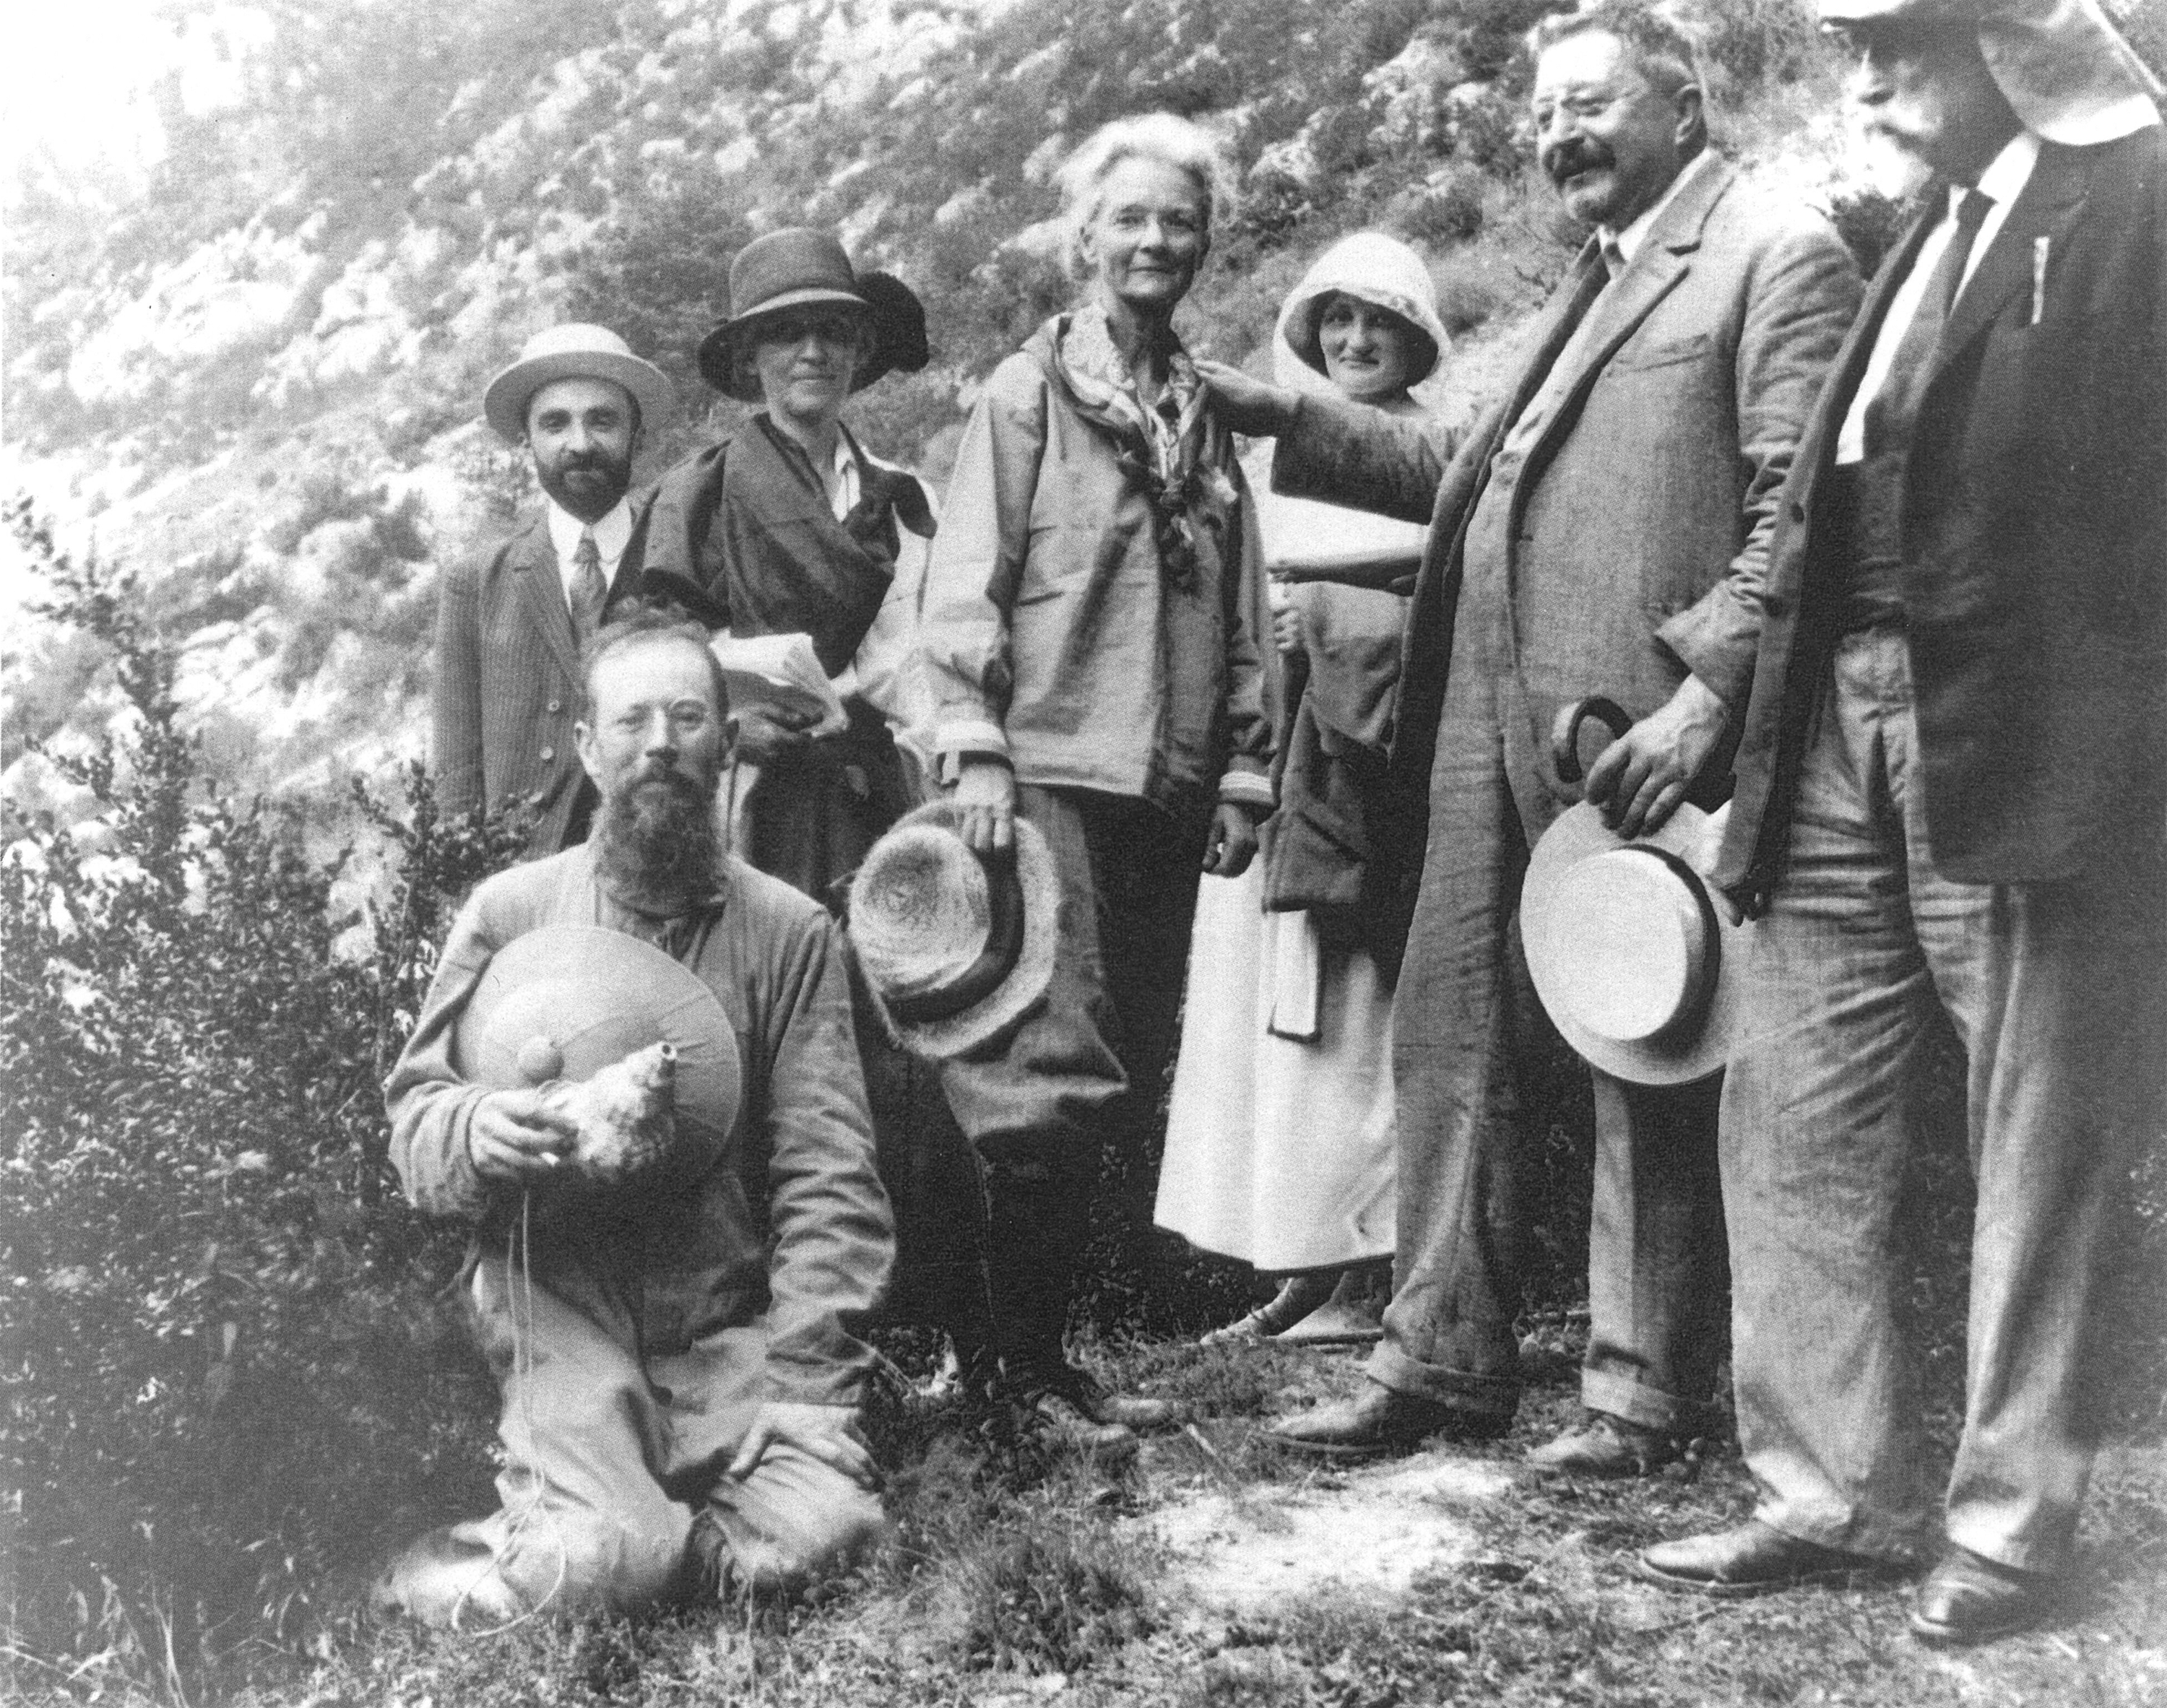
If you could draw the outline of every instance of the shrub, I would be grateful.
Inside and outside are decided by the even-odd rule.
[[[479,1499],[487,1380],[432,1298],[457,1266],[459,1241],[410,1213],[389,1186],[379,1085],[419,1005],[448,902],[518,847],[518,826],[440,819],[419,768],[408,775],[403,812],[364,802],[364,817],[392,855],[381,902],[368,911],[368,959],[340,959],[330,888],[344,860],[311,861],[297,814],[228,801],[208,785],[172,695],[173,658],[141,623],[133,580],[69,562],[19,501],[8,513],[23,548],[57,591],[44,614],[84,630],[108,648],[125,709],[118,732],[78,757],[48,756],[89,798],[90,816],[72,828],[12,812],[0,873],[0,1068],[10,1091],[0,1135],[0,1240],[11,1259],[0,1305],[8,1402],[0,1430],[7,1494],[0,1545],[13,1569],[9,1644],[28,1653],[159,1657],[173,1693],[211,1652],[250,1636],[292,1637],[318,1607],[325,1582],[450,1505]]]
[[[1481,233],[1485,216],[1480,186],[1465,177],[1455,175],[1441,186],[1419,193],[1398,213],[1397,222],[1409,237],[1419,244],[1440,245],[1468,241]]]

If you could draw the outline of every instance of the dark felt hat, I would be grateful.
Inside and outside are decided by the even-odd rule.
[[[909,288],[887,272],[855,270],[840,241],[831,233],[811,228],[786,228],[763,235],[745,246],[731,262],[728,287],[729,314],[704,338],[697,354],[700,373],[713,387],[741,401],[758,402],[760,395],[757,383],[747,384],[737,358],[742,336],[762,320],[790,309],[814,304],[843,307],[864,316],[872,330],[872,348],[853,377],[852,390],[861,389],[892,371],[916,372],[930,360],[923,305]]]

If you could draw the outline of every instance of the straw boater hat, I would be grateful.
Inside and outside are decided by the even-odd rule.
[[[1522,887],[1521,927],[1529,972],[1545,1009],[1568,1043],[1589,1063],[1619,1079],[1646,1085],[1676,1085],[1704,1078],[1725,1065],[1736,1013],[1744,927],[1714,898],[1695,864],[1708,835],[1709,814],[1682,803],[1659,829],[1629,841],[1605,825],[1598,808],[1582,802],[1563,813],[1536,843]],[[1560,774],[1573,780],[1579,767],[1566,762],[1579,720],[1571,707],[1559,722],[1567,735],[1558,745]],[[1608,702],[1597,702],[1618,728],[1626,721]]]
[[[981,859],[960,836],[963,809],[945,799],[920,807],[903,818],[872,847],[850,886],[849,931],[857,960],[892,1034],[903,1047],[922,1056],[940,1059],[959,1055],[993,1038],[1037,1006],[1051,981],[1058,920],[1060,885],[1049,849],[1035,825],[1015,818],[1014,859]]]
[[[1420,332],[1428,345],[1428,358],[1418,360],[1408,382],[1416,384],[1432,375],[1451,342],[1437,310],[1433,282],[1420,256],[1407,245],[1380,232],[1363,231],[1342,239],[1320,256],[1283,304],[1276,327],[1275,357],[1282,346],[1318,375],[1327,371],[1320,339],[1321,320],[1333,294],[1346,293],[1396,315]]]
[[[511,1090],[581,1080],[659,1041],[676,1050],[675,1113],[718,1137],[729,1132],[740,1104],[741,1070],[734,1033],[718,1000],[705,983],[671,956],[622,932],[593,927],[544,926],[517,937],[491,957],[454,1027],[453,1064],[470,1082]]]
[[[2023,124],[2051,143],[2081,146],[2101,144],[2159,122],[2160,82],[2092,0],[1820,0],[1820,14],[1825,24],[1851,24],[1900,19],[1926,24],[1974,27],[1988,70]]]
[[[585,323],[568,323],[545,330],[531,338],[518,358],[492,378],[484,394],[484,415],[490,426],[506,441],[517,445],[526,438],[527,406],[536,390],[564,378],[588,378],[613,381],[624,388],[638,403],[642,426],[651,431],[666,421],[675,409],[674,388],[660,369],[633,354],[620,336],[602,326]]]
[[[840,306],[864,315],[873,330],[872,348],[852,378],[851,390],[860,390],[892,371],[916,372],[929,362],[924,306],[907,286],[884,272],[855,270],[841,245],[830,233],[809,228],[786,228],[756,237],[732,259],[728,282],[729,312],[700,344],[697,359],[701,374],[717,389],[743,402],[760,402],[761,390],[738,359],[744,334],[767,317],[810,304]]]

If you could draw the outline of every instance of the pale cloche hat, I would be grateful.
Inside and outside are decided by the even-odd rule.
[[[2161,82],[2103,13],[2095,0],[1820,0],[1820,16],[1825,24],[1844,25],[1902,19],[1925,24],[1974,27],[1989,71],[2024,126],[2051,143],[2081,146],[2099,145],[2160,122]]]
[[[539,388],[562,378],[586,378],[610,380],[623,387],[638,403],[642,426],[651,431],[666,420],[675,410],[675,393],[670,379],[659,368],[635,356],[618,335],[597,325],[574,322],[548,328],[531,337],[517,358],[491,378],[484,394],[484,415],[490,426],[506,442],[516,444],[525,440],[528,404]]]
[[[1410,383],[1418,383],[1433,373],[1451,342],[1438,312],[1433,282],[1420,256],[1407,244],[1378,231],[1360,231],[1339,240],[1318,257],[1283,304],[1277,324],[1274,342],[1318,374],[1327,371],[1320,340],[1320,321],[1332,296],[1343,293],[1392,314],[1411,325],[1428,343],[1429,353],[1409,376]]]

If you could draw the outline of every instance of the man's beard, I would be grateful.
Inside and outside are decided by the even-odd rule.
[[[646,771],[605,798],[596,837],[598,869],[608,888],[642,912],[666,913],[685,911],[713,894],[722,870],[723,842],[716,822],[717,785],[673,771]]]
[[[620,461],[602,450],[563,456],[548,468],[536,467],[537,479],[547,494],[572,515],[584,517],[590,510],[596,520],[613,508],[630,486],[631,462]],[[567,478],[575,473],[592,477],[575,481]]]

